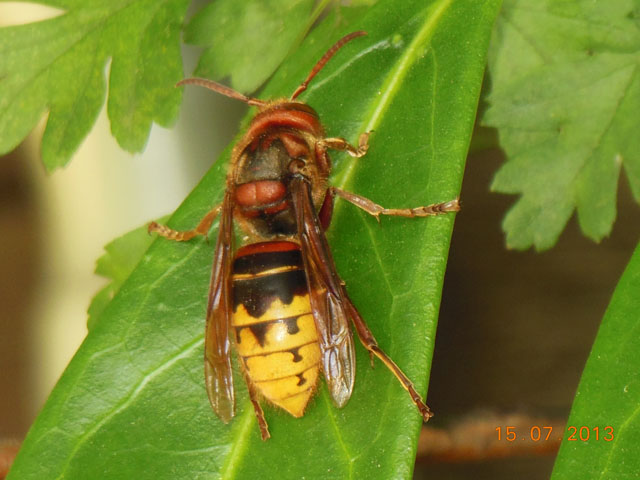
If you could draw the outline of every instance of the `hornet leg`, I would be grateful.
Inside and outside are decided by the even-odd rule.
[[[443,214],[450,212],[456,212],[460,210],[459,199],[455,199],[450,201],[424,206],[402,209],[387,209],[362,196],[334,187],[328,187],[324,201],[318,215],[323,229],[327,230],[330,224],[336,195],[343,198],[373,216],[379,221],[379,216],[383,215],[407,217],[420,217],[433,216]]]
[[[247,383],[250,399],[253,405],[255,413],[257,419],[261,434],[262,440],[265,441],[269,439],[270,435],[267,423],[265,419],[263,410],[258,400],[256,392],[254,387],[249,380]]]
[[[381,206],[366,198],[356,194],[342,190],[336,187],[330,187],[330,195],[334,196],[338,196],[348,201],[378,219],[380,215],[398,216],[405,217],[420,217],[433,216],[451,212],[456,212],[460,210],[459,198],[450,201],[419,207],[400,209],[389,209]]]
[[[154,221],[149,224],[148,229],[149,233],[155,232],[164,237],[176,241],[187,241],[198,235],[206,236],[213,222],[221,210],[222,205],[218,205],[206,214],[196,228],[186,231],[178,231],[170,228],[164,225],[159,224]]]
[[[360,340],[364,347],[372,354],[379,358],[385,365],[396,377],[401,384],[408,392],[413,402],[417,407],[426,423],[433,415],[430,409],[423,401],[412,383],[408,378],[389,356],[379,347],[372,333],[349,298],[347,298],[347,309],[354,324]]]
[[[330,148],[335,150],[346,151],[350,156],[358,158],[364,156],[368,149],[368,139],[371,133],[370,131],[360,134],[358,148],[351,145],[343,138],[336,137],[332,138],[326,138],[319,141],[320,146],[325,149]]]

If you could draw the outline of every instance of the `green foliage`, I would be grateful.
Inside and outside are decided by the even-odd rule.
[[[204,390],[202,368],[204,318],[213,247],[203,239],[180,243],[157,239],[107,306],[59,382],[26,439],[9,479],[139,478],[410,478],[421,419],[410,399],[391,374],[379,364],[371,370],[367,353],[358,344],[356,388],[350,401],[344,409],[334,408],[323,384],[305,416],[299,420],[266,406],[273,439],[262,443],[241,376],[237,371],[238,416],[226,426],[212,414]],[[400,2],[382,0],[365,12],[342,9],[339,19],[331,14],[281,67],[265,90],[263,99],[291,93],[326,49],[346,32],[363,29],[370,34],[346,45],[300,98],[318,110],[330,136],[343,135],[353,142],[363,130],[375,130],[368,155],[358,161],[335,154],[333,183],[390,206],[411,206],[448,200],[458,195],[472,129],[490,32],[500,1],[436,0],[426,5],[420,0]],[[383,347],[414,381],[419,390],[425,393],[453,215],[424,219],[384,218],[381,223],[352,207],[338,204],[329,236],[337,265],[351,295]],[[170,225],[179,229],[191,228],[221,198],[229,153],[229,148],[173,216]]]
[[[46,168],[52,170],[65,165],[90,130],[104,102],[106,87],[104,71],[110,58],[108,112],[114,136],[123,148],[132,152],[143,150],[152,122],[167,126],[175,120],[182,93],[172,87],[182,76],[179,35],[188,0],[115,0],[110,2],[66,0],[40,2],[66,10],[62,15],[40,22],[0,29],[0,153],[5,153],[16,147],[44,114],[48,112],[47,126],[42,141],[41,155]]]
[[[590,428],[588,441],[581,441],[578,433],[572,441],[565,436],[553,472],[552,480],[583,478],[607,480],[621,480],[637,478],[640,470],[640,342],[638,314],[640,306],[640,243],[636,249],[617,287],[603,320],[580,383],[567,426]],[[613,438],[605,433],[605,426],[613,426]],[[599,427],[599,439],[595,434],[594,427]]]
[[[97,260],[95,273],[108,279],[109,283],[99,291],[93,299],[88,310],[89,317],[87,322],[89,330],[94,326],[100,314],[111,300],[124,282],[129,276],[154,238],[147,233],[147,224],[115,239],[105,246],[105,253]],[[158,220],[163,223],[168,217]]]
[[[252,0],[239,2],[235,0],[218,0],[209,4],[194,16],[185,30],[185,42],[206,47],[194,75],[212,79],[220,79],[230,76],[232,88],[242,92],[251,92],[261,85],[275,70],[290,50],[298,44],[315,18],[311,13],[314,0],[294,0],[286,2],[275,0]]]
[[[484,123],[499,129],[501,147],[507,152],[508,160],[495,177],[492,189],[499,192],[522,195],[503,222],[509,247],[524,249],[533,245],[540,250],[552,247],[576,208],[582,232],[597,241],[610,233],[616,213],[616,193],[620,168],[624,167],[635,198],[640,201],[640,142],[638,114],[640,110],[640,30],[637,16],[640,9],[638,1],[622,0],[595,2],[588,0],[506,0],[498,22],[489,59],[492,87]]]
[[[47,125],[42,141],[42,159],[48,171],[66,165],[92,127],[103,104],[107,88],[104,71],[109,61],[108,110],[112,132],[123,149],[139,153],[145,146],[152,122],[169,127],[175,120],[181,99],[181,90],[172,88],[183,77],[179,39],[188,0],[138,0],[133,3],[121,0],[110,2],[61,0],[41,2],[64,10],[62,14],[46,21],[0,29],[0,154],[8,152],[19,144],[42,116],[48,112]],[[186,40],[208,47],[203,54],[196,74],[216,78],[231,75],[233,84],[240,90],[253,90],[264,82],[301,38],[326,5],[326,0],[312,13],[313,0],[297,0],[293,2],[235,1],[219,0],[204,8],[191,22],[186,32]]]

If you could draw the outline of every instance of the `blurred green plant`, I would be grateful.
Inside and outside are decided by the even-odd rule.
[[[640,202],[640,138],[639,132],[640,90],[640,55],[639,2],[627,0],[596,1],[586,0],[505,0],[496,28],[489,59],[491,87],[484,124],[498,128],[501,146],[509,159],[494,178],[492,190],[504,193],[518,193],[522,195],[503,221],[509,247],[524,249],[534,246],[539,250],[552,248],[575,209],[582,232],[597,241],[610,234],[616,214],[616,198],[620,168],[624,168],[635,199]]]
[[[604,480],[623,480],[637,478],[640,466],[640,354],[640,247],[639,243],[618,285],[603,320],[580,383],[568,422],[565,436],[553,471],[552,480],[561,480],[579,478],[596,478]]]

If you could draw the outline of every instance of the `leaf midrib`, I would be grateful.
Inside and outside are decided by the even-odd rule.
[[[378,101],[372,102],[369,112],[361,123],[360,131],[365,132],[375,130],[381,122],[384,114],[391,104],[402,82],[406,76],[410,67],[418,58],[417,52],[422,51],[426,43],[432,38],[437,23],[453,0],[440,0],[439,2],[424,9],[422,13],[427,14],[429,10],[434,9],[433,13],[414,37],[411,43],[400,57],[385,79],[380,90],[382,94],[377,97]],[[353,176],[358,162],[350,162],[341,175],[333,183],[344,189]]]

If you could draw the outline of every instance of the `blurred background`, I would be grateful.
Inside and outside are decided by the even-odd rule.
[[[470,155],[461,196],[463,208],[456,221],[442,303],[428,402],[436,414],[425,433],[427,440],[419,455],[415,477],[456,479],[549,478],[557,445],[515,452],[503,441],[496,444],[496,427],[519,421],[526,426],[563,428],[589,351],[612,292],[640,236],[640,212],[631,197],[625,179],[621,180],[618,217],[611,237],[597,245],[582,236],[574,218],[553,250],[544,253],[507,251],[499,223],[515,198],[489,193],[491,178],[504,159],[498,150],[488,150]],[[95,260],[101,255],[103,246],[114,238],[176,208],[237,131],[239,120],[246,108],[241,104],[200,89],[186,89],[180,120],[171,131],[154,127],[144,155],[131,155],[121,151],[110,134],[105,112],[68,167],[47,176],[38,158],[42,124],[17,150],[0,159],[0,388],[0,442],[21,442],[45,399],[86,333],[86,312],[90,299],[106,281],[93,274]],[[16,11],[1,4],[0,25],[22,23],[56,13],[54,9]],[[429,449],[433,444],[446,444],[448,451]]]

